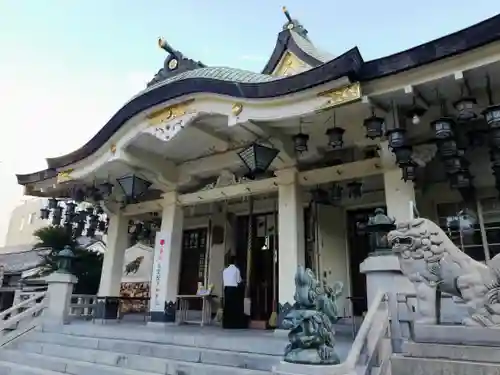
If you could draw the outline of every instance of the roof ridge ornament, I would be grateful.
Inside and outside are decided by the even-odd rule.
[[[283,25],[282,29],[285,30],[292,30],[294,31],[304,38],[308,40],[309,40],[308,35],[307,37],[308,32],[302,24],[297,19],[293,19],[288,11],[287,7],[283,5],[282,10],[286,18],[287,18],[287,22]]]
[[[149,87],[157,83],[165,80],[180,73],[205,67],[207,66],[199,61],[192,60],[186,57],[179,51],[174,49],[165,39],[160,37],[158,40],[158,46],[162,49],[166,51],[168,55],[164,62],[164,65],[147,85]]]

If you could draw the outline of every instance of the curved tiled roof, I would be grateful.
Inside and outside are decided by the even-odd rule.
[[[331,60],[327,60],[329,56],[305,47],[312,46],[305,32],[292,34],[301,29],[283,30],[279,35],[276,47],[262,74],[255,73],[229,68],[210,68],[182,57],[182,55],[173,51],[181,63],[185,61],[193,68],[186,71],[172,67],[168,73],[164,68],[161,75],[162,82],[154,83],[123,106],[93,138],[78,150],[63,156],[47,159],[48,169],[34,174],[17,175],[18,183],[24,185],[35,182],[41,178],[54,175],[54,170],[74,163],[87,157],[96,151],[128,120],[137,114],[151,107],[182,96],[198,93],[211,93],[238,98],[257,99],[274,98],[302,91],[346,76],[352,81],[367,81],[395,74],[462,53],[500,40],[500,14],[463,30],[393,55],[365,62],[356,47]],[[314,68],[295,75],[283,78],[273,77],[269,75],[280,61],[282,54],[288,49]],[[170,68],[171,57],[165,61],[165,65]]]
[[[12,247],[12,249],[6,248],[4,253],[0,253],[0,264],[4,266],[4,270],[5,274],[21,273],[21,272],[35,268],[39,266],[43,263],[43,256],[50,254],[50,249],[33,249],[33,245],[22,245],[20,246]]]
[[[266,82],[282,78],[253,72],[235,68],[225,67],[205,67],[183,72],[166,79],[148,87],[135,96],[136,97],[161,86],[167,85],[173,82],[185,79],[201,78],[214,79],[224,81],[246,83],[253,83]]]

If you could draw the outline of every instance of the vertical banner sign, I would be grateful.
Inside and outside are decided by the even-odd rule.
[[[151,299],[150,310],[152,311],[163,312],[165,307],[167,282],[168,253],[167,244],[169,244],[169,232],[159,231],[156,235],[154,254],[154,260],[153,265],[151,287],[150,286]]]

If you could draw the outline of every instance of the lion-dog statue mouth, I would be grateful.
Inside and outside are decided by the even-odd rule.
[[[426,219],[415,219],[409,222],[399,223],[395,229],[387,234],[387,238],[388,242],[394,253],[404,259],[424,259],[430,262],[437,261],[439,257],[437,253],[431,249],[432,243],[430,236],[432,235],[429,231],[424,229],[425,225]]]

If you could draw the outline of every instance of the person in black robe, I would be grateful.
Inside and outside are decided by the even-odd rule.
[[[240,329],[245,328],[244,299],[244,289],[239,268],[235,264],[236,261],[234,256],[232,256],[229,263],[229,266],[224,269],[223,274],[223,280],[224,290],[222,327],[226,329]]]

